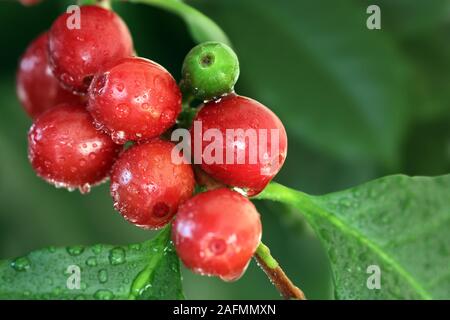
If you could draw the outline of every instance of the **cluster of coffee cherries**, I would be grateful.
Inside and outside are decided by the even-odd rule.
[[[225,280],[235,280],[243,274],[260,241],[262,231],[259,214],[247,196],[259,193],[280,169],[286,156],[287,140],[283,125],[274,113],[257,101],[236,94],[233,89],[239,75],[239,63],[234,51],[223,43],[207,42],[194,47],[185,58],[180,86],[166,69],[153,61],[135,56],[131,34],[126,25],[116,13],[98,6],[81,6],[80,11],[80,28],[70,28],[67,23],[70,14],[64,13],[56,19],[50,29],[32,42],[20,60],[17,76],[17,91],[20,102],[33,121],[28,137],[28,155],[32,166],[38,176],[56,186],[88,192],[92,187],[110,178],[110,191],[115,207],[128,221],[142,228],[158,229],[172,222],[172,238],[178,254],[185,265],[198,273],[217,276]],[[215,163],[204,161],[197,165],[191,165],[189,161],[175,162],[172,157],[177,145],[167,138],[178,125],[182,113],[182,101],[191,100],[203,102],[196,109],[195,121],[201,121],[203,132],[213,128],[223,136],[223,150],[243,153],[248,161],[250,144],[228,139],[225,132],[229,129],[279,130],[276,153],[271,152],[271,138],[265,139],[265,158],[276,159],[276,164],[269,174],[262,172],[267,162]],[[207,145],[197,146],[194,138],[192,148],[206,152]]]

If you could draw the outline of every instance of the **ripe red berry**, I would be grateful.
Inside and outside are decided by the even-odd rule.
[[[198,194],[181,205],[173,223],[172,236],[178,255],[186,266],[197,273],[216,276],[228,281],[237,280],[244,272],[261,239],[261,224],[259,214],[251,201],[236,192],[223,188]]]
[[[270,110],[259,102],[249,98],[233,94],[221,99],[207,103],[202,107],[196,117],[191,131],[194,159],[196,163],[201,162],[201,168],[214,178],[228,185],[240,187],[246,191],[248,195],[254,195],[260,192],[280,170],[285,160],[287,152],[287,137],[285,129],[278,117]],[[209,133],[216,132],[221,141],[220,148],[214,148],[210,146],[212,142],[202,141],[206,136],[205,132],[210,129],[214,130]],[[213,146],[219,142],[213,139]],[[195,127],[201,125],[201,130]],[[196,151],[201,149],[201,154]]]
[[[183,163],[175,164],[171,158],[171,154],[175,147],[173,143],[157,139],[144,144],[135,145],[124,152],[113,166],[110,191],[114,201],[115,208],[129,221],[143,228],[154,229],[162,227],[170,221],[175,214],[179,205],[190,197],[193,193],[195,181],[191,166]]]
[[[84,106],[61,104],[47,111],[37,118],[31,128],[28,135],[28,151],[29,159],[38,176],[58,187],[64,187],[69,189],[80,188],[80,192],[88,192],[90,185],[102,182],[108,175],[115,159],[122,147],[113,143],[107,135],[96,130],[91,117]]]
[[[121,59],[133,55],[133,44],[129,30],[121,18],[112,11],[96,6],[81,6],[78,20],[76,13],[64,13],[56,19],[49,32],[49,45],[50,63],[56,77],[67,87],[82,93],[86,92],[92,79],[95,74],[106,69]]]
[[[80,103],[82,98],[62,88],[50,69],[47,56],[48,37],[47,32],[39,36],[30,44],[19,62],[19,67],[17,73],[17,79],[16,88],[18,97],[26,112],[33,118],[39,115],[48,109],[56,105],[64,102],[73,103]]]
[[[104,73],[96,76],[93,81],[89,90],[88,109],[94,118],[111,136],[116,143],[123,143],[128,140],[137,141],[156,137],[175,124],[176,119],[181,110],[181,94],[176,82],[167,70],[158,64],[146,59],[138,58],[128,58],[122,60]]]

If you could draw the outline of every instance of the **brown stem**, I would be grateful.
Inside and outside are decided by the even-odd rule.
[[[287,276],[278,263],[270,254],[270,249],[261,242],[254,256],[255,259],[266,274],[270,280],[285,299],[307,300],[304,294],[297,286],[295,286],[292,282]]]

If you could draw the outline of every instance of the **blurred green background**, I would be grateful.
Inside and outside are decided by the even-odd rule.
[[[238,93],[257,99],[274,110],[286,125],[289,138],[289,156],[276,181],[315,195],[343,189],[385,175],[398,172],[413,175],[436,175],[450,172],[450,2],[445,0],[328,1],[316,0],[269,1],[265,0],[198,0],[189,2],[216,21],[230,37],[241,63],[241,74],[237,89]],[[107,185],[95,188],[87,196],[56,189],[37,178],[28,163],[26,149],[26,135],[31,122],[18,103],[15,94],[15,72],[18,59],[30,41],[51,25],[53,19],[75,1],[47,0],[35,7],[25,8],[14,1],[0,0],[0,184],[0,259],[20,255],[43,246],[100,243],[125,244],[152,238],[152,232],[139,230],[113,211]],[[310,299],[332,299],[332,287],[327,260],[318,241],[307,225],[290,214],[292,209],[269,203],[258,203],[264,226],[263,240],[269,245],[289,276],[304,290]],[[138,53],[163,65],[178,79],[183,57],[194,44],[181,20],[176,16],[148,6],[121,3],[113,6],[130,26]],[[224,283],[216,279],[199,277],[184,269],[185,292],[189,299],[261,299],[278,298],[278,294],[258,267],[253,262],[244,277],[236,283]],[[371,31],[366,28],[366,7],[375,3],[381,7],[382,29]]]

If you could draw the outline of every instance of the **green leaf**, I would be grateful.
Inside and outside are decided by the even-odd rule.
[[[230,45],[229,39],[219,26],[212,20],[196,9],[186,4],[179,0],[129,0],[129,2],[146,4],[161,8],[180,16],[186,23],[193,38],[198,43],[215,40]]]
[[[449,206],[450,192],[450,175],[435,177],[407,177],[400,174],[379,179],[351,189],[322,196],[311,196],[274,183],[256,198],[274,200],[293,205],[302,212],[321,240],[328,254],[334,278],[336,299],[447,299],[450,295],[450,266],[449,262],[450,250],[450,210]],[[368,266],[377,265],[381,272],[381,289],[368,289],[367,282],[369,277]]]
[[[270,107],[280,118],[286,126],[290,139],[300,139],[324,152],[346,160],[361,159],[394,166],[398,159],[399,147],[408,124],[410,109],[408,94],[410,66],[387,31],[371,31],[366,28],[367,13],[357,1],[300,0],[294,1],[284,1],[282,6],[277,1],[260,0],[216,0],[213,5],[207,0],[200,8],[224,27],[232,40],[240,61],[241,75],[237,85],[237,92],[254,98]]]
[[[414,37],[418,34],[430,33],[437,27],[446,23],[450,9],[450,3],[446,0],[435,0],[431,1],[413,0],[379,0],[375,3],[371,0],[366,0],[362,1],[358,1],[364,11],[370,5],[375,4],[380,7],[382,29],[394,34],[403,38],[410,37]]]
[[[135,244],[126,246],[96,245],[90,247],[76,246],[64,248],[49,248],[35,251],[25,256],[10,260],[0,261],[0,299],[180,299],[184,298],[182,291],[179,261],[170,239],[170,229],[166,228],[155,238],[140,244]],[[80,288],[77,289],[75,280],[77,267],[80,272]]]

